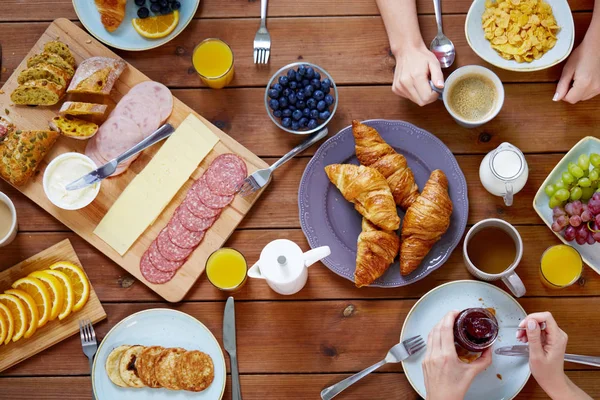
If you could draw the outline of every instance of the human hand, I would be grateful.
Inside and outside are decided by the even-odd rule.
[[[569,103],[574,104],[580,101],[588,100],[600,94],[600,76],[598,72],[600,69],[600,55],[593,44],[593,40],[585,40],[573,51],[563,69],[553,100],[558,101],[563,100]]]
[[[438,97],[438,93],[431,89],[429,82],[431,80],[435,86],[441,89],[444,87],[444,79],[440,64],[435,55],[427,49],[423,43],[403,49],[395,54],[396,64],[392,89],[395,94],[408,99],[421,106],[434,102]]]
[[[463,400],[474,378],[481,372],[491,365],[492,361],[491,349],[486,349],[478,359],[469,364],[461,361],[458,357],[455,346],[453,328],[455,320],[459,313],[458,311],[451,311],[433,328],[428,337],[427,349],[422,366],[423,370],[427,396],[427,400]]]

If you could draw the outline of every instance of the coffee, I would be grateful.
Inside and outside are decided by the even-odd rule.
[[[492,80],[482,74],[474,73],[469,73],[458,78],[451,85],[448,90],[448,104],[452,111],[460,118],[467,121],[480,121],[489,116],[496,106],[498,96],[496,88]]]
[[[8,205],[4,201],[0,200],[0,240],[4,238],[9,233],[13,223],[13,216],[11,211]]]
[[[517,255],[517,251],[515,242],[511,236],[503,229],[495,227],[488,227],[482,229],[474,234],[467,243],[467,253],[469,258],[475,267],[481,271],[490,274],[500,274],[510,267],[515,260]]]

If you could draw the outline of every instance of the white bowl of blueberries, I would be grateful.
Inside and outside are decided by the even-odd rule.
[[[323,128],[332,118],[337,108],[337,101],[338,95],[337,88],[330,74],[319,66],[305,62],[297,62],[285,66],[275,73],[268,83],[265,94],[265,104],[269,117],[281,129],[294,134],[311,134]]]

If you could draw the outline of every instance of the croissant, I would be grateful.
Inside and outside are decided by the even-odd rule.
[[[127,0],[95,0],[96,7],[101,17],[101,21],[107,31],[112,32],[116,30],[120,25],[124,19],[125,15],[126,4]]]
[[[399,227],[400,221],[392,195],[388,185],[384,177],[377,170],[368,167],[349,164],[333,164],[325,167],[325,171],[331,181],[340,191],[346,200],[354,203],[356,210],[364,217],[380,228],[390,231],[397,230]]]
[[[362,219],[362,231],[358,238],[357,249],[356,269],[354,276],[355,286],[360,287],[365,286],[370,284],[382,275],[389,267],[398,253],[400,246],[400,240],[398,236],[395,232],[381,230],[366,219]]]
[[[448,192],[448,181],[444,173],[440,170],[434,170],[424,188],[421,194],[407,211],[404,219],[401,236],[400,267],[402,275],[407,275],[415,270],[434,245],[448,229],[453,208]]]
[[[377,169],[387,180],[396,204],[404,210],[408,209],[419,195],[418,187],[415,181],[412,170],[409,168],[405,157],[394,150],[391,146],[386,143],[375,129],[359,122],[358,120],[353,120],[352,124],[355,141],[355,149],[357,158],[361,164],[367,166]]]

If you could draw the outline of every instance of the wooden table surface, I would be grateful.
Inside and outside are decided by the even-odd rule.
[[[273,42],[269,67],[257,67],[252,62],[252,39],[258,26],[259,0],[202,0],[197,16],[179,37],[158,49],[138,53],[118,51],[120,55],[151,78],[169,85],[175,95],[270,164],[301,140],[277,129],[268,119],[263,106],[264,87],[272,73],[287,63],[303,59],[320,65],[330,72],[339,86],[339,109],[329,128],[332,135],[355,119],[403,119],[436,134],[455,154],[467,178],[470,204],[469,226],[486,217],[499,217],[515,225],[524,239],[524,257],[517,271],[527,287],[527,296],[518,300],[528,312],[550,310],[569,336],[569,353],[600,355],[596,326],[600,326],[600,277],[587,267],[579,283],[562,291],[547,290],[538,279],[539,260],[544,249],[559,242],[531,208],[533,195],[556,163],[582,136],[598,136],[600,97],[575,105],[550,101],[563,65],[532,73],[518,73],[494,69],[505,83],[506,99],[502,112],[490,123],[470,131],[455,124],[440,102],[421,108],[392,94],[390,87],[395,63],[374,0],[271,0],[268,25]],[[398,338],[406,314],[419,297],[444,282],[471,278],[463,265],[461,251],[457,250],[443,267],[412,286],[394,289],[358,289],[320,264],[311,267],[306,288],[290,298],[275,294],[262,281],[251,281],[235,296],[237,303],[238,354],[243,396],[246,400],[317,399],[322,389],[381,359]],[[202,276],[183,302],[170,305],[3,181],[0,187],[16,204],[21,232],[10,246],[0,249],[0,270],[8,267],[66,238],[71,240],[109,317],[95,327],[100,339],[118,321],[136,311],[156,307],[169,307],[187,312],[205,323],[221,342],[224,296]],[[0,399],[90,399],[91,387],[88,364],[76,335],[0,374]],[[316,146],[278,170],[272,184],[227,243],[243,252],[251,264],[255,262],[263,246],[275,238],[288,238],[309,249],[298,220],[297,190],[302,173]],[[2,0],[0,6],[1,82],[5,81],[54,18],[77,20],[70,0]],[[516,196],[514,207],[505,207],[501,198],[487,194],[478,180],[478,167],[484,155],[506,140],[526,152],[531,174],[526,187]],[[219,91],[203,88],[191,65],[191,51],[205,37],[220,37],[231,45],[236,57],[236,76],[230,88]],[[399,365],[387,366],[341,395],[339,399],[418,399]],[[457,46],[455,67],[470,64],[486,64],[469,49],[464,36],[464,23],[470,0],[444,1],[444,30]],[[600,369],[566,363],[567,374],[594,398],[600,398]],[[581,41],[591,18],[592,0],[571,0],[576,29],[576,45]],[[431,0],[418,0],[422,33],[428,42],[435,34],[435,22]],[[517,399],[548,398],[532,378]],[[228,381],[225,399],[231,398]]]

